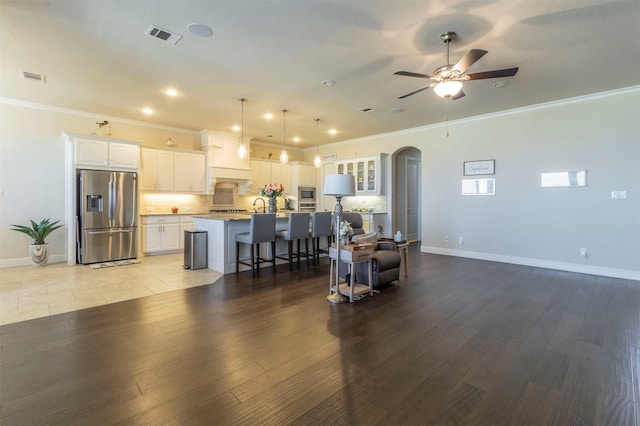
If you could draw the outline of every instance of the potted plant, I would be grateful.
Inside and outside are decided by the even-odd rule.
[[[43,266],[47,264],[49,253],[46,239],[49,234],[55,230],[63,226],[62,224],[58,225],[59,221],[51,222],[49,218],[37,223],[30,219],[31,227],[20,225],[11,225],[13,230],[26,234],[33,239],[33,243],[29,247],[31,261],[34,266]]]

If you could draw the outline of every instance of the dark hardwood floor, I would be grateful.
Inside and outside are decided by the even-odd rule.
[[[100,424],[261,425],[292,424],[399,425],[450,424],[489,425],[639,425],[640,389],[640,282],[421,253],[411,247],[409,277],[373,296],[351,304],[332,305],[327,302],[329,266],[325,257],[317,267],[303,262],[291,272],[281,264],[275,277],[268,268],[253,280],[250,273],[225,276],[212,285],[188,289],[0,327],[0,425],[95,425]]]

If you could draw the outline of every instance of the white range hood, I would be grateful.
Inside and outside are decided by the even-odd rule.
[[[206,152],[207,164],[207,192],[214,193],[216,183],[227,182],[238,183],[238,194],[247,194],[251,187],[252,171],[249,158],[242,160],[238,158],[237,151],[240,144],[240,136],[234,134],[217,131],[207,130],[201,131],[201,149]],[[250,150],[250,142],[251,138],[245,137],[244,143],[248,151]]]

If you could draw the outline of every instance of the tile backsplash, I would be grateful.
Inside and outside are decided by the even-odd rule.
[[[212,200],[212,195],[206,195],[186,194],[156,193],[143,193],[140,197],[140,206],[139,210],[141,214],[172,214],[171,208],[178,207],[178,213],[189,213],[193,212],[195,214],[208,213],[211,208]]]

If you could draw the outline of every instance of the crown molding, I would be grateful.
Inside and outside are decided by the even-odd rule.
[[[608,97],[640,92],[640,86],[630,86],[632,87],[623,88],[558,100],[501,111],[464,118],[433,124],[386,133],[379,134],[322,145],[324,151],[328,148],[356,143],[368,142],[375,139],[408,134],[431,129],[438,129],[449,126],[500,117],[524,113],[532,111],[556,107],[585,102]]]
[[[26,108],[73,115],[95,119],[103,120],[105,119],[112,123],[119,123],[157,129],[161,130],[177,132],[198,136],[200,135],[200,131],[191,130],[141,121],[106,115],[59,107],[14,99],[10,98],[0,97],[0,104],[4,104]]]

